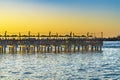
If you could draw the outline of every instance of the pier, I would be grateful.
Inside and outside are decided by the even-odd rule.
[[[65,36],[61,36],[55,35],[57,36],[52,36],[50,32],[48,36],[43,35],[45,36],[40,36],[39,32],[36,36],[32,36],[29,31],[27,36],[23,35],[22,37],[21,34],[17,35],[8,36],[6,32],[5,33],[2,37],[1,35],[0,42],[0,53],[7,53],[5,52],[14,53],[18,53],[16,52],[25,53],[36,53],[34,52],[41,53],[64,53],[81,52],[89,52],[89,51],[91,52],[100,51],[101,53],[102,49],[103,41],[101,39],[95,38],[92,37],[92,38],[87,37],[83,38],[82,38],[79,36],[72,36],[71,32],[70,35]]]

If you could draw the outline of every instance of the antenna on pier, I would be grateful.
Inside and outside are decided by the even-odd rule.
[[[87,38],[89,38],[89,32],[87,32]]]
[[[30,33],[32,32],[28,31],[28,36],[30,39]]]
[[[58,33],[56,33],[56,38],[58,38]]]
[[[51,37],[51,31],[49,31],[49,37]]]
[[[38,40],[40,36],[40,35],[39,31],[38,34]]]
[[[94,31],[94,38],[96,38],[96,35]]]
[[[70,37],[72,37],[72,32],[70,32]]]
[[[5,31],[5,36],[4,34],[5,38],[6,40],[7,35],[7,31]]]
[[[101,38],[103,38],[103,32],[101,32]]]
[[[19,31],[19,37],[21,40],[21,33]]]
[[[73,37],[75,37],[75,34],[73,32]]]
[[[19,37],[21,37],[21,33],[19,31]]]

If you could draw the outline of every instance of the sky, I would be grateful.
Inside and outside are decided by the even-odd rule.
[[[52,33],[67,34],[71,32],[73,32],[77,34],[85,34],[88,32],[92,33],[96,33],[96,35],[98,35],[102,32],[103,32],[105,37],[111,37],[115,36],[120,35],[120,0],[0,0],[0,34],[1,34],[5,31],[9,32],[10,33],[17,33],[19,32],[24,33],[30,31],[33,33],[37,33],[40,32],[41,34],[45,34],[51,31]]]

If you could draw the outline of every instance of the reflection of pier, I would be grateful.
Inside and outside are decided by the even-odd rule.
[[[31,38],[30,33],[29,31],[29,34],[27,38],[24,38],[20,36],[18,37],[19,36],[14,36],[14,38],[10,39],[6,34],[6,32],[4,38],[1,38],[0,41],[0,53],[6,53],[8,51],[12,53],[20,52],[27,53],[36,53],[34,52],[40,53],[38,52],[43,53],[50,53],[55,52],[53,53],[66,52],[72,52],[87,51],[93,51],[91,52],[98,51],[102,51],[102,46],[103,42],[100,40],[93,38],[83,38],[71,36],[67,36],[67,38],[55,37],[51,38],[50,35],[44,38],[41,38],[39,35],[33,38]]]

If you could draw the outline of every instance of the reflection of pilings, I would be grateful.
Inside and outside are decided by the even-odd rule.
[[[35,46],[33,45],[29,46],[28,45],[28,49],[27,47],[29,53],[35,53]]]
[[[68,51],[67,45],[65,45],[64,50],[64,52],[68,52],[67,49]]]
[[[89,51],[89,45],[86,45],[85,48],[86,51]]]
[[[60,53],[61,52],[60,47],[59,45],[58,47],[58,53]]]
[[[44,49],[42,45],[40,48],[40,52],[43,53],[43,49]]]
[[[73,50],[75,53],[76,51],[76,45],[74,45]]]
[[[93,51],[93,47],[94,48],[92,44],[91,46],[91,51]]]
[[[22,50],[21,45],[19,48],[20,53]]]
[[[0,53],[3,53],[3,46],[0,46]]]
[[[1,45],[0,48],[0,53],[6,53],[6,46]]]
[[[62,52],[62,46],[59,47],[60,52]]]
[[[20,46],[20,52],[25,53],[26,53],[27,47],[28,46],[22,45],[24,46]]]
[[[77,49],[78,53],[80,50],[80,46],[78,45],[77,47],[78,51]]]
[[[68,45],[68,52],[71,52],[71,45]]]
[[[53,52],[57,53],[57,46],[55,44],[54,48],[55,46],[55,51]]]
[[[40,50],[40,46],[39,45],[35,46],[37,47],[37,51],[39,54]]]
[[[51,52],[53,52],[53,46],[51,46]]]
[[[100,45],[100,50],[98,51],[102,51],[102,45]]]
[[[52,52],[52,48],[49,44],[47,47],[47,51],[48,53]]]
[[[11,45],[13,46],[9,46],[9,53],[17,53],[17,46]]]
[[[14,52],[17,53],[17,47],[19,46],[15,45],[14,48]]]
[[[3,46],[3,52],[6,53],[6,46],[7,45]]]

